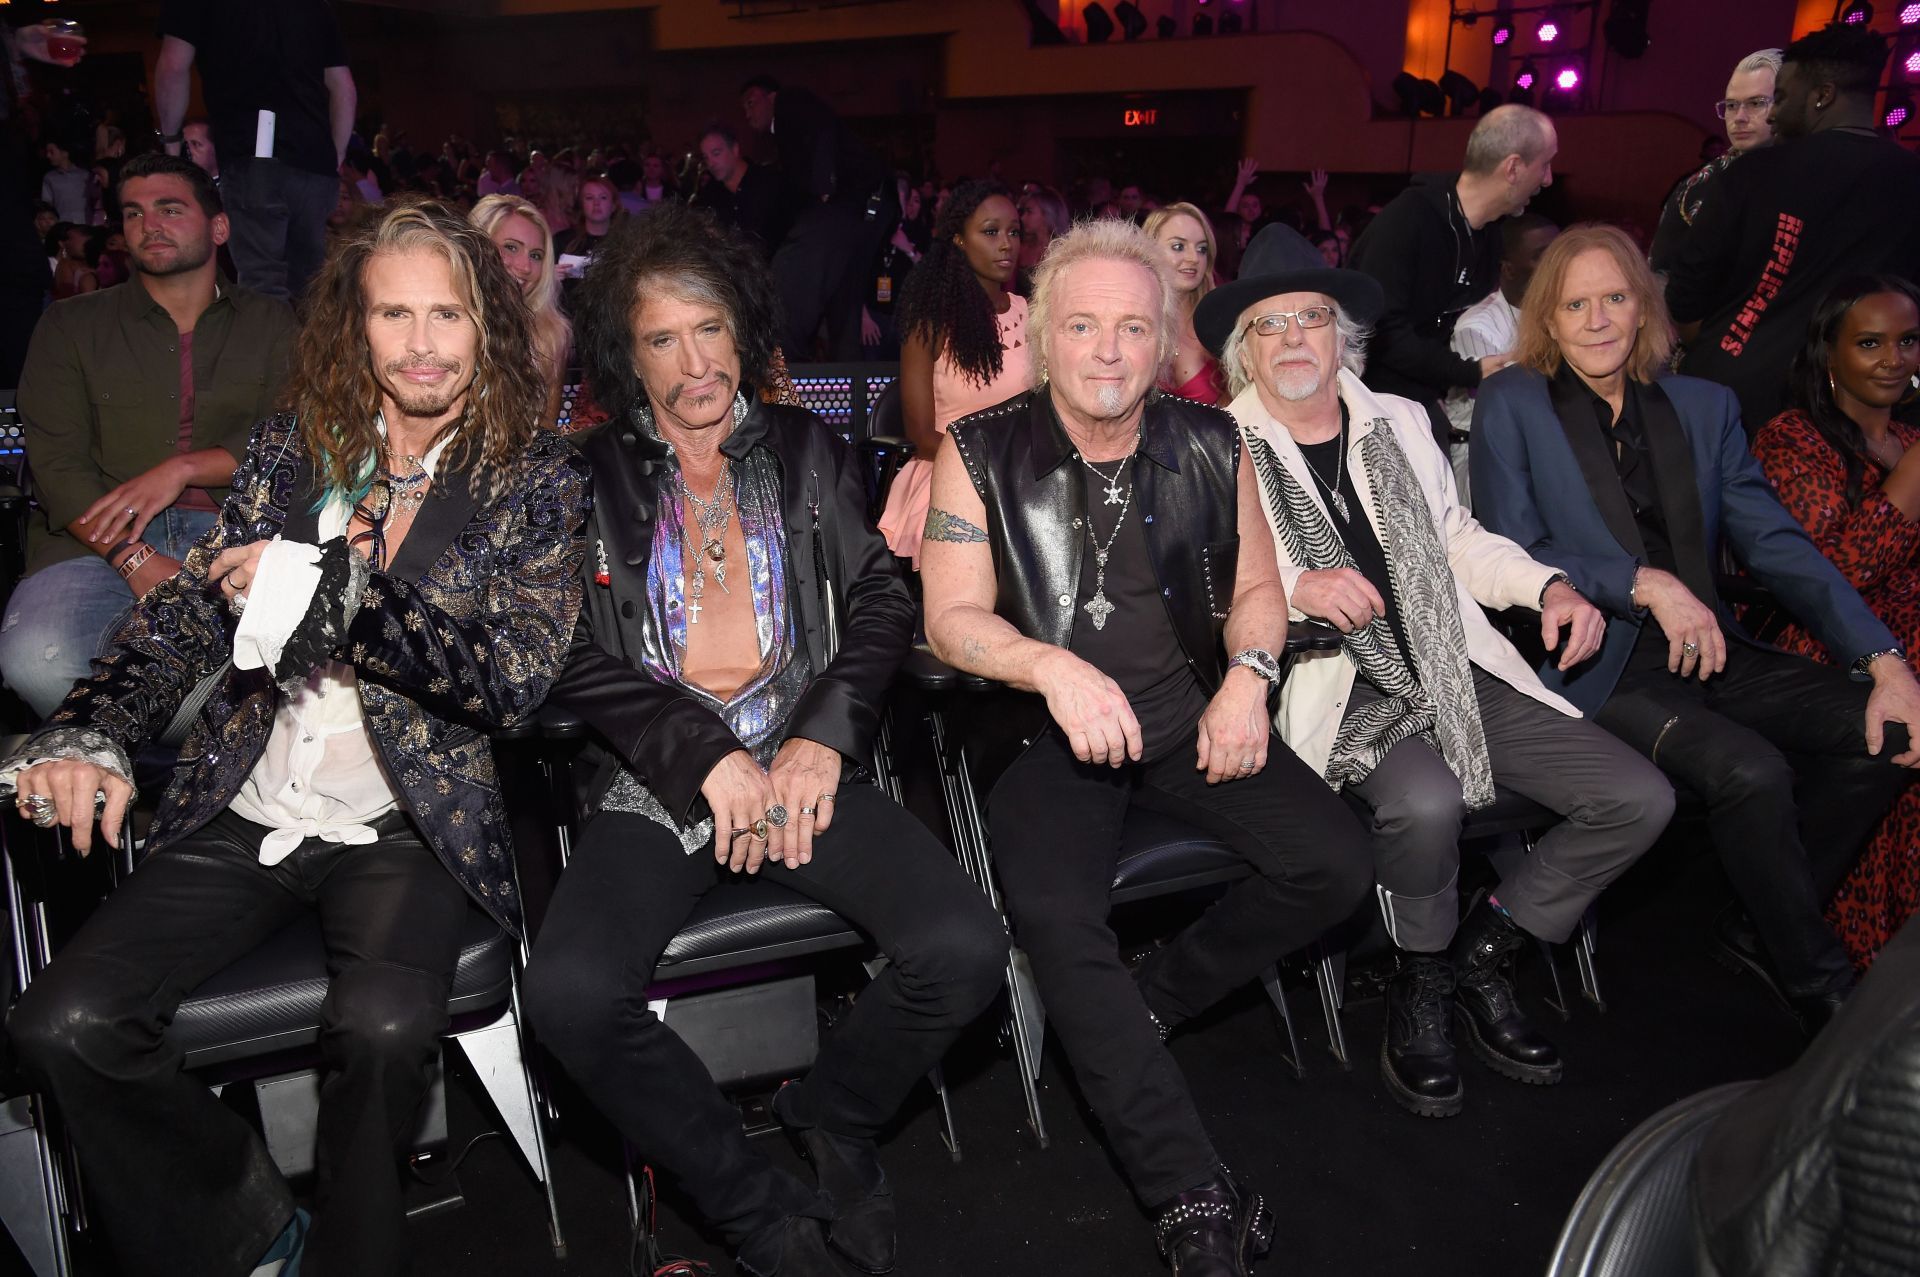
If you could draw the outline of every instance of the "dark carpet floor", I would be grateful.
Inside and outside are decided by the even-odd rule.
[[[1280,1222],[1275,1252],[1260,1271],[1302,1277],[1541,1273],[1565,1215],[1594,1166],[1631,1127],[1671,1101],[1713,1084],[1767,1074],[1788,1064],[1801,1046],[1796,1031],[1755,981],[1730,974],[1707,956],[1701,940],[1720,888],[1682,831],[1614,888],[1603,908],[1600,963],[1605,1013],[1580,1000],[1566,1023],[1542,1004],[1546,972],[1536,958],[1521,966],[1522,991],[1568,1057],[1565,1082],[1554,1088],[1521,1087],[1469,1062],[1467,1111],[1453,1120],[1417,1120],[1388,1100],[1376,1069],[1383,1010],[1378,1000],[1350,1003],[1345,1019],[1356,1067],[1343,1073],[1330,1055],[1311,985],[1295,986],[1291,999],[1306,1051],[1307,1077],[1297,1082],[1280,1059],[1276,1020],[1266,1000],[1251,991],[1175,1037],[1172,1046],[1225,1160],[1272,1199]],[[1015,1064],[983,1026],[954,1053],[948,1076],[964,1159],[953,1163],[943,1145],[930,1090],[923,1091],[883,1150],[901,1208],[901,1274],[940,1277],[986,1274],[1162,1274],[1144,1220],[1121,1183],[1052,1043],[1040,1090],[1053,1144],[1043,1152],[1028,1133]],[[556,1262],[546,1248],[538,1190],[503,1141],[480,1143],[459,1172],[467,1208],[415,1223],[420,1277],[474,1273],[615,1274],[627,1271],[624,1190],[610,1136],[574,1099],[557,1130],[555,1175],[570,1255]],[[724,1250],[677,1211],[669,1189],[658,1222],[668,1247],[731,1272]],[[454,1086],[455,1139],[486,1126],[468,1087]],[[806,1174],[778,1137],[762,1141],[769,1156]],[[1563,977],[1573,991],[1572,954],[1562,953]]]
[[[1567,1022],[1545,1007],[1546,971],[1535,953],[1520,965],[1522,997],[1567,1057],[1566,1079],[1555,1088],[1529,1088],[1498,1077],[1467,1057],[1467,1111],[1452,1120],[1420,1120],[1390,1102],[1377,1072],[1383,1010],[1379,998],[1353,998],[1344,1018],[1355,1067],[1343,1072],[1330,1055],[1314,989],[1297,974],[1290,993],[1308,1072],[1297,1081],[1281,1058],[1277,1020],[1265,997],[1251,989],[1176,1035],[1171,1045],[1224,1159],[1274,1204],[1279,1236],[1262,1274],[1499,1277],[1542,1272],[1566,1213],[1599,1160],[1632,1126],[1676,1099],[1721,1082],[1766,1075],[1790,1063],[1801,1045],[1796,1030],[1755,980],[1733,975],[1708,957],[1703,936],[1724,889],[1695,829],[1678,828],[1602,900],[1599,965],[1606,1011],[1579,1000],[1570,950],[1558,960],[1574,1006]],[[1050,1041],[1040,1091],[1052,1147],[1040,1150],[1028,1130],[1015,1064],[996,1039],[992,1014],[955,1047],[946,1068],[963,1157],[957,1164],[944,1147],[931,1089],[922,1087],[882,1149],[901,1210],[901,1267],[904,1277],[970,1277],[985,1273],[1147,1276],[1162,1273],[1144,1218],[1129,1196],[1077,1094],[1059,1047]],[[562,1084],[562,1117],[552,1130],[554,1175],[569,1254],[557,1260],[548,1249],[542,1195],[507,1139],[482,1138],[456,1170],[465,1206],[412,1221],[416,1276],[627,1274],[629,1239],[618,1147],[605,1123]],[[497,1123],[463,1059],[449,1051],[450,1148],[458,1149]],[[657,1221],[665,1248],[734,1272],[724,1247],[689,1219],[667,1185]],[[108,1277],[115,1268],[83,1241],[76,1257],[81,1277]],[[760,1141],[769,1156],[804,1176],[808,1172],[777,1135]],[[0,1273],[20,1263],[0,1238]]]

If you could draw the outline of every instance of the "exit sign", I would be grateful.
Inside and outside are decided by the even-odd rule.
[[[1158,108],[1126,108],[1123,114],[1123,126],[1129,128],[1151,127],[1157,125],[1158,119]]]

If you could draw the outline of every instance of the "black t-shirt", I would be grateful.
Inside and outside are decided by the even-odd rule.
[[[328,0],[164,0],[158,34],[175,37],[194,46],[216,150],[224,166],[255,155],[259,111],[275,112],[274,159],[316,174],[335,175],[339,165],[332,136],[329,95],[323,76],[325,69],[348,65],[345,43]]]
[[[721,182],[710,180],[703,183],[694,200],[695,206],[710,208],[721,223],[738,229],[758,242],[769,256],[780,243],[785,233],[787,219],[786,208],[778,178],[762,166],[749,165],[741,180],[738,190],[730,190]]]
[[[1885,273],[1911,279],[1920,277],[1920,234],[1915,234],[1915,217],[1920,214],[1920,158],[1890,139],[1870,132],[1828,130],[1746,153],[1714,179],[1715,188],[1666,265],[1668,302],[1676,323],[1700,322],[1700,332],[1689,344],[1679,371],[1726,384],[1739,396],[1746,432],[1754,435],[1785,407],[1787,371],[1795,354],[1805,345],[1809,321],[1819,302],[1836,281],[1853,274]]]
[[[1148,551],[1137,487],[1111,548],[1101,592],[1114,609],[1099,628],[1085,607],[1094,596],[1098,565],[1093,542],[1083,547],[1083,563],[1068,649],[1118,682],[1142,728],[1144,761],[1154,761],[1182,745],[1192,745],[1194,726],[1208,703],[1173,628]],[[1087,485],[1088,519],[1099,544],[1107,544],[1122,506],[1106,504],[1108,485],[1074,461]],[[1122,470],[1118,487],[1125,490],[1128,475]],[[1125,465],[1154,464],[1133,459]],[[1111,462],[1101,468],[1113,474]]]
[[[1412,669],[1411,651],[1395,601],[1388,561],[1352,479],[1352,467],[1339,461],[1340,446],[1348,437],[1344,428],[1341,435],[1319,443],[1299,445],[1307,465],[1321,483],[1320,495],[1329,512],[1331,523],[1341,538],[1358,571],[1372,584],[1386,605],[1384,615],[1404,662]],[[1352,519],[1343,521],[1327,494],[1338,470],[1338,488],[1345,500]],[[1346,410],[1343,403],[1343,426]]]

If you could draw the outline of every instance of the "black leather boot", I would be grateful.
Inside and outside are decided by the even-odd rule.
[[[794,1216],[762,1229],[743,1242],[736,1258],[741,1271],[751,1277],[846,1277],[846,1269],[828,1249],[822,1224],[816,1219]]]
[[[1455,979],[1452,967],[1442,955],[1402,953],[1397,971],[1387,986],[1387,1025],[1381,1053],[1381,1072],[1390,1094],[1401,1106],[1420,1117],[1444,1117],[1458,1114],[1463,1107],[1464,1093],[1449,1027]]]
[[[1519,1008],[1509,972],[1512,957],[1528,940],[1527,934],[1483,897],[1472,907],[1458,929],[1450,954],[1457,976],[1456,1009],[1470,1049],[1488,1067],[1508,1078],[1535,1085],[1553,1085],[1562,1079],[1562,1062],[1555,1047],[1535,1029]]]
[[[781,1101],[788,1087],[783,1086],[772,1107],[800,1154],[814,1167],[820,1191],[830,1200],[833,1216],[827,1232],[828,1244],[861,1271],[871,1274],[891,1273],[897,1263],[896,1212],[892,1193],[873,1141],[838,1135],[817,1127],[804,1127],[790,1120]]]
[[[1216,1178],[1154,1208],[1156,1241],[1175,1277],[1248,1277],[1256,1260],[1272,1248],[1273,1219],[1261,1196],[1242,1186],[1223,1167]]]

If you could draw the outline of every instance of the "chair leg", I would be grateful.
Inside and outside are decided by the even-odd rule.
[[[1026,955],[1016,948],[1009,958],[1006,977],[1009,994],[1009,1025],[1031,1129],[1039,1146],[1045,1150],[1049,1142],[1037,1090],[1045,1028],[1044,1009],[1038,997]]]
[[[1304,1079],[1304,1059],[1277,963],[1268,965],[1260,974],[1260,980],[1269,998],[1278,1011],[1287,1041],[1281,1056],[1291,1069],[1296,1080]]]
[[[1575,957],[1579,972],[1583,995],[1601,1013],[1607,1009],[1597,978],[1597,930],[1594,912],[1590,908],[1575,932]]]
[[[69,1277],[71,1270],[62,1200],[59,1163],[46,1131],[47,1105],[39,1096],[20,1096],[0,1103],[0,1224],[17,1245],[33,1277]]]
[[[1558,1013],[1563,1021],[1571,1019],[1571,1007],[1564,990],[1554,953],[1554,947],[1545,940],[1536,940],[1538,950],[1549,977],[1552,989],[1551,995],[1546,999],[1549,1006]]]
[[[1343,1070],[1351,1071],[1352,1065],[1345,1038],[1341,1013],[1343,1005],[1345,953],[1333,954],[1322,950],[1315,966],[1315,978],[1328,1035],[1330,1052]]]
[[[953,1162],[957,1164],[962,1160],[962,1151],[959,1145],[947,1087],[945,1082],[943,1064],[936,1063],[928,1074],[928,1079],[934,1090],[939,1103],[942,1122],[942,1140],[947,1149]]]
[[[549,1218],[550,1244],[555,1257],[564,1259],[568,1253],[558,1212],[541,1109],[542,1105],[533,1074],[527,1065],[525,1046],[520,1032],[521,1016],[517,973],[511,983],[509,1009],[490,1025],[455,1036],[545,1194]]]

